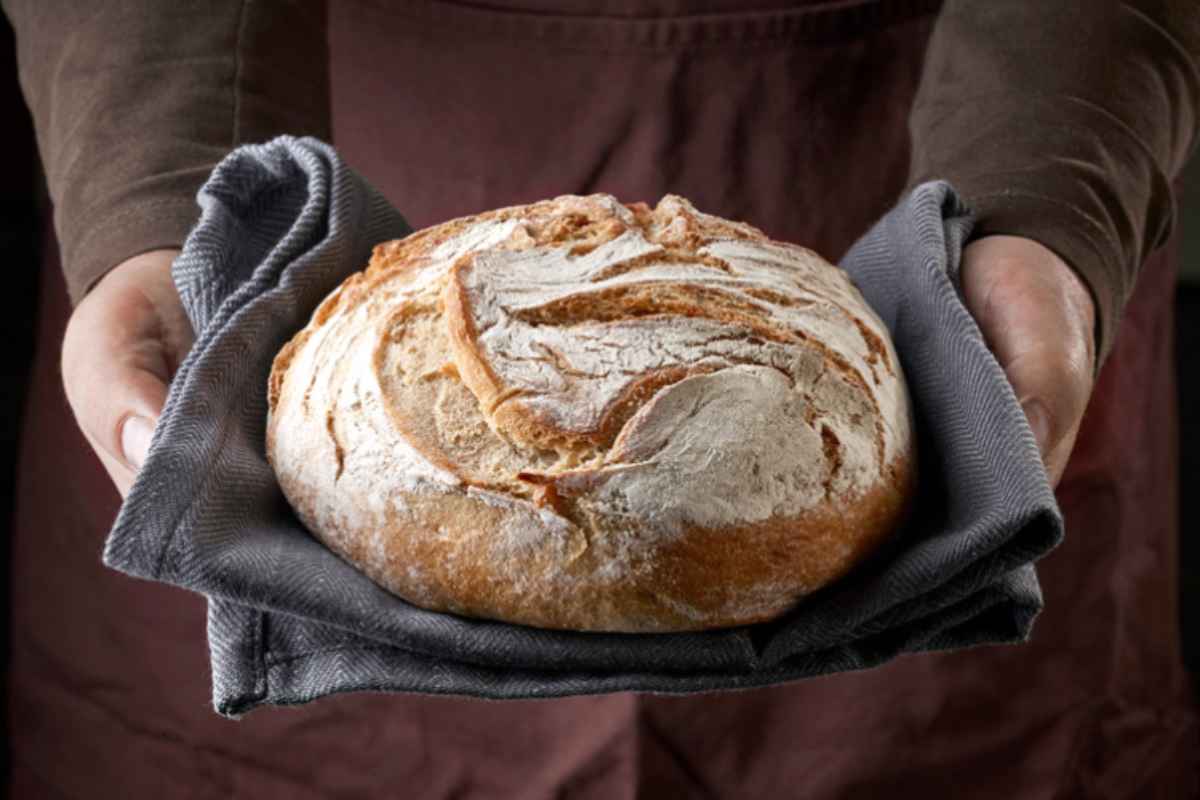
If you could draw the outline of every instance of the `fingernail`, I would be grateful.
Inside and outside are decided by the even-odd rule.
[[[144,417],[138,416],[129,416],[122,425],[120,436],[122,449],[125,460],[135,472],[140,469],[145,460],[149,447],[154,427],[152,422]]]
[[[1033,399],[1029,399],[1022,404],[1022,408],[1026,415],[1040,450],[1045,454],[1048,448],[1049,426],[1049,417],[1047,411],[1040,401]]]

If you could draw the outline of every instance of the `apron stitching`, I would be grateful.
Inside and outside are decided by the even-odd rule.
[[[428,0],[417,9],[378,9],[409,19],[428,28],[453,34],[457,40],[482,38],[493,42],[538,41],[545,45],[584,51],[714,49],[764,46],[763,42],[783,45],[833,43],[883,31],[890,27],[937,14],[944,0],[867,0],[852,5],[807,7],[799,9],[726,14],[641,18],[569,16],[480,8],[435,0]]]

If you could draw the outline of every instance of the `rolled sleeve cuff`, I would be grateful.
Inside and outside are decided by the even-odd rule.
[[[64,262],[74,266],[66,275],[68,292],[72,305],[77,305],[96,283],[115,266],[136,255],[157,249],[181,248],[188,234],[199,219],[200,209],[194,198],[177,196],[142,200],[111,212],[93,221],[88,227],[79,230],[72,240],[60,243]]]

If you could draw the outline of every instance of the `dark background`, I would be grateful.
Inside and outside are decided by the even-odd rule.
[[[0,263],[4,280],[0,298],[0,528],[0,594],[5,600],[0,618],[0,679],[5,686],[8,660],[8,561],[16,458],[24,402],[26,381],[31,361],[37,304],[37,268],[47,203],[30,122],[18,88],[11,30],[0,18],[0,153],[4,153],[3,188],[0,192]],[[1180,576],[1182,639],[1185,660],[1200,691],[1200,542],[1193,534],[1200,522],[1200,398],[1200,365],[1189,356],[1200,351],[1200,158],[1194,159],[1185,170],[1185,189],[1180,204],[1178,224],[1183,235],[1182,272],[1176,300],[1176,359],[1179,381],[1180,433]],[[0,692],[1,725],[7,725],[7,692]],[[6,767],[6,753],[0,751],[0,768]]]
[[[7,742],[7,684],[9,609],[8,557],[10,540],[16,456],[27,376],[31,360],[37,295],[39,210],[45,203],[31,124],[17,84],[12,34],[6,20],[0,17],[0,153],[5,154],[0,193],[0,269],[5,280],[0,295],[0,598],[0,654],[2,689],[0,693],[0,741]],[[7,744],[0,756],[3,785],[7,786]]]

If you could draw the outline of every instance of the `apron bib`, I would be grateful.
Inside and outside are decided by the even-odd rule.
[[[354,694],[327,698],[297,709],[256,711],[235,724],[211,713],[201,599],[104,570],[97,555],[117,508],[116,494],[73,423],[60,386],[56,356],[68,310],[52,248],[44,273],[42,328],[23,446],[15,537],[11,706],[15,787],[43,797],[47,782],[75,795],[121,786],[121,796],[257,797],[394,796],[445,798],[871,797],[912,793],[928,798],[1174,797],[1195,785],[1197,722],[1178,646],[1172,297],[1177,238],[1147,261],[1057,494],[1068,524],[1065,543],[1038,564],[1047,603],[1028,645],[906,656],[880,668],[769,688],[683,697],[622,694],[543,700],[487,701],[447,697]],[[666,192],[683,194],[704,211],[753,223],[772,237],[808,246],[835,262],[895,201],[906,180],[910,147],[906,122],[940,2],[889,0],[838,2],[741,0],[493,0],[473,3],[334,3],[330,20],[334,139],[342,154],[419,228],[450,218],[567,193],[604,192],[653,204]],[[70,776],[56,766],[63,751],[85,766]]]

